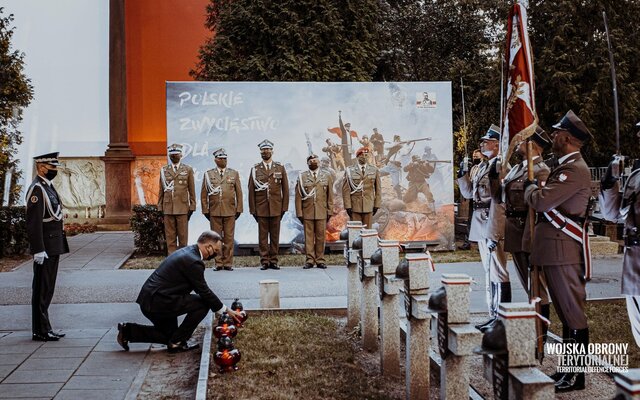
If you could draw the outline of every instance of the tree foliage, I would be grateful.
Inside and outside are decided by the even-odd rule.
[[[500,113],[501,55],[503,50],[506,19],[512,0],[318,0],[287,0],[280,2],[237,0],[213,0],[208,8],[208,28],[216,34],[204,44],[200,52],[200,62],[192,73],[197,80],[363,81],[452,81],[452,87],[456,159],[463,154],[460,78],[464,80],[467,130],[469,136],[468,151],[477,146],[477,140],[492,123],[499,124]],[[615,127],[609,61],[601,11],[607,11],[616,64],[620,115],[621,148],[626,156],[640,157],[634,125],[640,118],[640,24],[640,3],[636,0],[529,0],[530,37],[534,56],[537,107],[542,127],[548,130],[571,108],[585,121],[596,138],[584,151],[591,165],[604,165],[615,150]]]
[[[24,54],[11,48],[11,39],[15,29],[11,26],[13,19],[13,15],[3,16],[4,9],[0,7],[0,196],[4,189],[8,171],[12,170],[9,201],[9,205],[15,204],[21,188],[16,184],[21,175],[18,164],[19,160],[15,159],[16,147],[22,143],[22,133],[17,129],[22,119],[22,111],[30,102],[33,96],[33,89],[28,78],[24,75]]]
[[[374,0],[212,0],[207,9],[208,17],[206,26],[215,35],[200,48],[200,61],[191,74],[196,80],[227,81],[266,81],[270,80],[293,81],[371,81],[378,50],[377,46],[378,28],[378,2]]]

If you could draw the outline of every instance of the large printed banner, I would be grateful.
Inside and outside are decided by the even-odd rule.
[[[237,220],[235,239],[238,244],[256,244],[258,239],[257,224],[248,212],[247,187],[251,167],[261,161],[258,143],[267,138],[274,143],[274,160],[285,165],[290,183],[290,206],[282,221],[280,243],[304,243],[303,228],[295,215],[294,190],[298,173],[307,169],[306,158],[311,152],[321,157],[321,166],[335,176],[333,216],[327,226],[326,236],[329,241],[337,240],[348,219],[342,200],[342,185],[345,167],[355,162],[355,151],[364,145],[371,149],[370,163],[381,169],[382,207],[374,217],[374,225],[382,238],[404,241],[429,241],[438,244],[437,249],[454,249],[451,86],[449,82],[360,83],[264,82],[167,82],[167,143],[183,143],[185,149],[183,161],[195,169],[198,209],[190,222],[190,241],[194,242],[201,231],[209,228],[208,221],[201,215],[199,201],[204,171],[215,167],[212,151],[224,146],[228,155],[228,167],[238,170],[242,180],[245,213]]]

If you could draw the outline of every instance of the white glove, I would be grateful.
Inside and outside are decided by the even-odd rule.
[[[44,251],[34,254],[34,259],[35,263],[39,264],[43,264],[46,257],[47,259],[48,257],[46,251]]]

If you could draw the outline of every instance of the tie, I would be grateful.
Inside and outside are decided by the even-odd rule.
[[[221,178],[222,178],[224,173],[223,170],[220,169],[219,172]]]
[[[174,173],[177,172],[177,168],[174,164],[173,166],[173,169]]]
[[[361,170],[362,172],[363,177],[365,174],[365,168],[366,167],[362,166]]]
[[[313,172],[313,179],[316,180],[317,176],[316,177],[316,172]]]

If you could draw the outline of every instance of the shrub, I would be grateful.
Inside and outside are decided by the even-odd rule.
[[[27,240],[26,223],[26,206],[19,207],[0,207],[0,257],[14,255],[24,254],[28,250],[29,244]]]
[[[131,224],[131,228],[134,233],[134,243],[137,249],[137,252],[148,255],[157,254],[166,255],[167,251],[166,242],[164,232],[163,213],[159,211],[155,205],[135,205],[133,208],[133,215],[130,220]]]
[[[82,224],[76,223],[64,224],[64,230],[67,236],[74,236],[78,234],[85,233],[92,233],[97,230],[97,226],[94,224],[90,224],[86,222]]]

